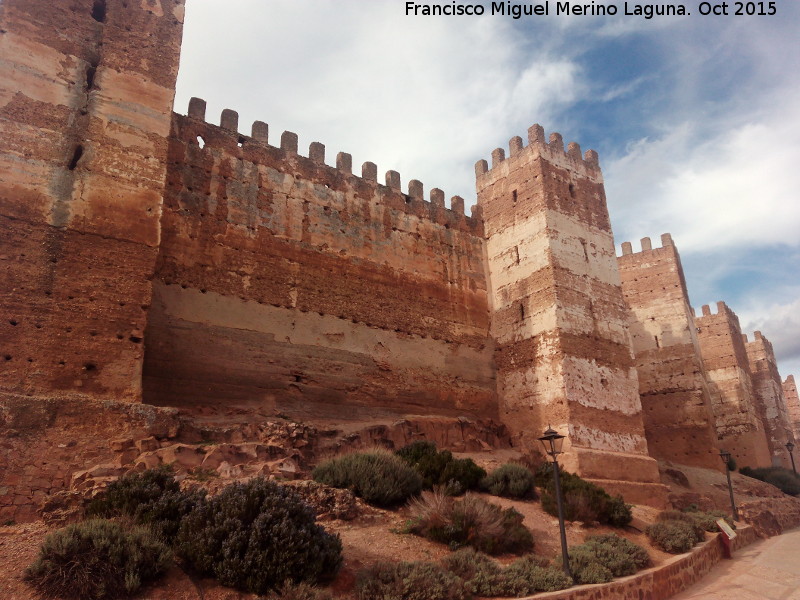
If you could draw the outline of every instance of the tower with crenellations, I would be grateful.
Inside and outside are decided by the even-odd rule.
[[[679,254],[670,234],[661,235],[661,247],[653,248],[650,238],[641,239],[641,252],[633,252],[631,242],[622,242],[622,254],[618,258],[623,295],[634,316],[631,330],[646,435],[651,454],[659,459],[717,469],[722,467],[718,456],[717,439],[712,415],[709,389],[707,385],[686,284]]]
[[[495,360],[500,414],[522,447],[534,447],[539,433],[549,425],[567,433],[564,462],[567,468],[638,501],[665,499],[655,460],[649,456],[642,416],[637,375],[631,348],[629,310],[623,298],[598,156],[593,150],[583,155],[577,143],[571,143],[565,153],[562,137],[556,133],[546,140],[541,125],[530,127],[526,146],[520,137],[511,138],[508,157],[502,149],[493,150],[491,169],[484,159],[476,163],[476,184],[486,240],[486,266],[491,316],[491,334],[496,343]]]

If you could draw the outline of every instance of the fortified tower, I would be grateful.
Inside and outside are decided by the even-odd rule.
[[[711,403],[719,445],[733,455],[739,466],[762,467],[771,465],[770,453],[754,394],[749,363],[738,318],[724,302],[719,301],[717,314],[712,314],[709,305],[702,306],[702,315],[697,317],[695,321],[702,356],[711,394]]]
[[[0,5],[0,185],[0,252],[5,260],[0,279],[0,303],[5,310],[0,332],[4,367],[0,373],[0,393],[40,397],[57,395],[140,401],[144,332],[160,233],[160,219],[167,160],[167,145],[182,32],[183,0],[73,0],[67,3],[42,0],[4,0]]]
[[[759,408],[759,412],[763,413],[763,423],[773,465],[790,468],[791,464],[784,444],[793,438],[792,427],[789,419],[786,402],[772,344],[764,337],[760,331],[755,331],[753,342],[748,342],[746,336],[743,337],[750,367],[755,398]]]
[[[549,424],[569,436],[564,445],[566,468],[590,479],[601,480],[604,488],[622,493],[630,501],[654,504],[665,501],[665,488],[659,484],[657,462],[648,455],[629,332],[630,313],[623,299],[598,157],[593,150],[582,156],[579,145],[572,142],[565,153],[561,135],[552,133],[548,144],[541,126],[530,127],[527,147],[519,136],[510,140],[510,157],[501,149],[493,150],[491,170],[484,159],[476,164],[478,203],[484,217],[492,335],[497,344],[495,355],[501,416],[524,448],[539,446],[536,439]]]
[[[622,243],[622,255],[618,259],[623,294],[634,315],[631,331],[637,370],[645,431],[650,452],[656,458],[707,468],[721,469],[708,389],[703,371],[688,293],[679,255],[670,234],[661,235],[662,248],[653,248],[649,237],[641,240],[641,252],[634,253],[629,242]]]

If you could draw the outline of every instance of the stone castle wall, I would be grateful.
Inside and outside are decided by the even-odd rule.
[[[637,369],[645,430],[650,453],[659,459],[717,469],[721,469],[708,386],[706,381],[690,303],[679,255],[670,235],[663,234],[661,248],[653,248],[649,237],[641,240],[641,252],[633,253],[630,242],[624,242],[618,260],[623,294],[633,314],[631,334]]]
[[[307,158],[298,154],[296,134],[284,132],[279,148],[268,144],[267,124],[255,123],[249,136],[238,133],[236,114],[225,110],[220,128],[204,122],[204,102],[195,99],[189,117],[174,115],[170,140],[167,185],[153,306],[146,335],[145,400],[158,404],[253,401],[281,410],[343,417],[342,405],[355,404],[392,412],[466,412],[496,416],[493,343],[489,336],[481,220],[465,216],[461,197],[451,199],[452,209],[445,208],[443,191],[434,189],[426,202],[421,182],[410,181],[407,194],[401,192],[399,173],[387,172],[385,185],[377,183],[377,166],[365,162],[361,176],[353,175],[350,155],[339,153],[336,168],[325,164],[325,146],[313,142]]]

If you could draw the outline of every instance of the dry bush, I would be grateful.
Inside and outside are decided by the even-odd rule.
[[[160,576],[172,562],[172,553],[149,529],[138,527],[128,530],[116,523],[103,519],[91,519],[53,532],[45,538],[36,561],[26,569],[25,578],[45,597],[55,597],[73,600],[103,600],[128,596],[136,591],[144,584]]]
[[[522,515],[512,508],[504,509],[468,492],[462,500],[453,500],[440,489],[429,492],[424,492],[420,498],[412,501],[410,505],[411,519],[407,525],[407,531],[441,543],[447,544],[453,549],[469,546],[481,551],[491,554],[528,551],[533,548],[533,539],[530,533],[522,524]]]

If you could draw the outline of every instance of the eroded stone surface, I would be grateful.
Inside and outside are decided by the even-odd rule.
[[[629,312],[623,298],[604,193],[602,176],[597,163],[565,150],[556,133],[547,145],[539,125],[529,131],[529,146],[522,147],[512,139],[511,157],[495,150],[491,170],[477,169],[478,202],[484,219],[492,313],[491,331],[497,345],[495,356],[501,414],[522,447],[535,448],[539,434],[549,425],[570,434],[564,445],[566,467],[634,498],[657,504],[666,502],[666,491],[660,486],[656,462],[648,456],[629,332]]]

